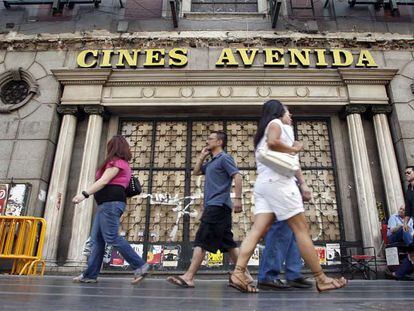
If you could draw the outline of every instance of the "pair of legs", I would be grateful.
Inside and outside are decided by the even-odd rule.
[[[312,241],[308,229],[307,221],[303,212],[288,219],[287,223],[294,233],[300,252],[306,263],[310,268],[316,280],[318,290],[323,291],[331,289],[340,288],[346,285],[346,281],[344,278],[336,279],[328,278],[324,273],[321,267]],[[244,274],[248,261],[261,237],[267,232],[275,220],[275,215],[272,213],[262,213],[256,215],[253,226],[251,230],[243,242],[240,248],[240,253],[237,261],[236,268],[230,278],[230,285],[248,292],[257,292],[257,289],[249,285],[246,281]]]
[[[194,287],[194,282],[195,276],[204,258],[206,251],[215,253],[219,250],[226,252],[228,251],[232,262],[236,262],[238,258],[239,250],[233,238],[232,227],[232,210],[228,207],[224,205],[222,206],[205,206],[201,219],[201,222],[195,238],[193,255],[190,267],[183,275],[176,277],[170,276],[167,281],[181,287]],[[253,281],[250,275],[247,272],[247,277],[250,283]]]
[[[184,281],[185,283],[183,287],[194,287],[194,282],[196,274],[200,267],[207,251],[197,245],[194,249],[192,258],[190,266],[186,272],[178,278],[170,277],[168,280],[172,283],[179,285],[180,282]],[[239,252],[239,248],[233,248],[228,251],[231,261],[235,263],[237,260]]]
[[[405,232],[401,226],[396,232],[391,234],[389,237],[389,243],[403,242],[407,245],[411,245],[413,242],[413,234],[412,230]]]
[[[395,272],[387,271],[386,269],[386,275],[390,277],[399,280],[405,280],[406,276],[414,272],[414,252],[409,252],[405,258],[402,261],[398,268]]]
[[[111,245],[116,248],[135,271],[139,271],[146,264],[136,252],[132,248],[125,238],[119,235],[120,218],[125,208],[125,203],[116,201],[114,202],[106,202],[98,206],[98,211],[95,216],[91,232],[92,246],[92,251],[88,259],[88,264],[86,269],[83,273],[83,277],[90,279],[96,279],[100,271],[105,251],[105,244]]]
[[[404,279],[405,276],[414,272],[414,263],[413,265],[414,259],[414,253],[409,253],[406,258],[404,258],[402,262],[395,273],[396,274],[394,274],[397,279]]]
[[[279,275],[282,268],[283,263],[285,263],[285,276],[288,281],[292,281],[302,277],[301,270],[302,266],[302,262],[299,250],[294,235],[287,222],[288,221],[277,221],[272,224],[265,237],[265,248],[260,262],[258,278],[258,282],[272,282],[279,279]]]

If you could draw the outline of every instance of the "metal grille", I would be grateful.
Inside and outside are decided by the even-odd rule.
[[[25,100],[29,93],[29,87],[28,83],[22,80],[16,81],[12,80],[14,81],[10,81],[3,85],[0,91],[0,96],[5,105],[14,105],[19,103]]]
[[[191,172],[195,164],[196,158],[206,143],[206,139],[212,130],[224,130],[228,135],[227,152],[233,156],[243,175],[244,213],[233,214],[233,231],[236,242],[243,240],[253,221],[252,207],[254,206],[253,187],[256,178],[253,139],[257,126],[257,119],[221,120],[194,120],[163,119],[159,120],[126,120],[121,122],[121,133],[126,136],[131,146],[133,157],[131,162],[134,170],[144,185],[144,193],[160,194],[170,198],[180,198],[202,192],[205,177],[192,176]],[[297,139],[304,142],[304,150],[301,154],[301,162],[305,177],[314,192],[313,202],[306,204],[306,215],[309,221],[312,237],[318,241],[341,241],[340,215],[336,198],[337,192],[334,160],[331,139],[329,119],[297,119],[294,125]],[[180,218],[175,239],[170,237],[179,214],[172,209],[176,206],[165,204],[150,204],[150,198],[135,198],[129,201],[127,210],[122,219],[122,227],[129,241],[144,244],[144,255],[153,244],[170,245],[178,245],[182,251],[179,267],[185,266],[191,258],[191,245],[198,227],[203,204],[202,199],[196,199],[190,209],[198,211],[198,217],[193,218],[186,214]],[[181,203],[188,203],[187,199]]]
[[[310,226],[310,230],[313,240],[318,241],[337,241],[341,240],[341,228],[339,218],[338,211],[334,161],[332,153],[330,126],[328,120],[323,119],[321,120],[312,120],[295,121],[295,127],[296,135],[298,140],[304,143],[304,150],[300,155],[301,166],[307,183],[311,188],[314,195],[312,201],[305,204],[306,214]]]
[[[192,12],[215,13],[225,13],[246,12],[257,12],[258,10],[257,0],[192,0]]]

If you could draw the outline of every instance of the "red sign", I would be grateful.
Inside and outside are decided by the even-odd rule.
[[[2,215],[3,214],[6,207],[7,200],[8,196],[8,185],[6,184],[0,184],[0,215]]]

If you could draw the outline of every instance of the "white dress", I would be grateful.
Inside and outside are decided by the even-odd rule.
[[[267,213],[274,213],[279,221],[288,219],[304,211],[303,203],[301,194],[296,182],[296,177],[287,177],[270,168],[258,160],[257,151],[256,152],[256,160],[258,176],[255,183],[254,189],[255,205],[254,214]],[[268,125],[263,136],[256,149],[257,150],[263,146],[266,142],[268,129],[271,123],[277,123],[282,129],[280,140],[291,147],[293,145],[294,139],[293,129],[291,126],[283,124],[280,119],[273,119]]]

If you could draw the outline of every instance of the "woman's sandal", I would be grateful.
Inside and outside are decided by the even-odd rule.
[[[322,269],[321,271],[318,272],[314,274],[315,279],[316,283],[316,289],[317,289],[319,293],[331,290],[334,290],[342,288],[346,286],[347,284],[347,280],[344,278],[343,277],[339,278],[331,278],[331,281],[327,282],[322,282],[318,281],[318,277],[322,275],[323,273]],[[329,285],[329,286],[325,288],[320,288],[321,284],[325,285]]]
[[[229,274],[229,286],[234,288],[243,293],[258,293],[258,289],[254,286],[250,285],[246,279],[246,275],[245,274],[246,268],[243,268],[239,266],[236,266],[234,272]],[[233,278],[237,279],[237,283],[233,281],[232,277]],[[240,274],[244,277],[240,277],[236,274]]]
[[[255,282],[254,281],[254,280],[249,271],[246,269],[245,273],[246,281],[249,285]],[[228,271],[228,275],[231,276],[232,272],[233,271]]]

